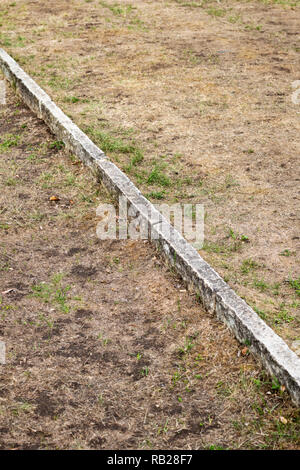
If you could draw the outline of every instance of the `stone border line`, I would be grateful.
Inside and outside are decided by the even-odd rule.
[[[97,178],[102,181],[109,191],[117,195],[122,195],[135,210],[143,224],[146,224],[152,242],[157,245],[164,256],[182,278],[190,290],[195,290],[205,309],[210,312],[216,314],[217,318],[225,323],[241,343],[246,343],[253,354],[258,357],[269,374],[276,377],[280,383],[285,385],[294,403],[300,407],[300,359],[276,333],[239,297],[198,253],[169,223],[140,192],[126,175],[115,165],[104,154],[55,104],[50,98],[21,68],[4,50],[0,48],[0,66],[5,76],[22,99],[33,112],[48,125],[51,130],[65,145],[67,150],[74,154],[82,161],[91,168]]]

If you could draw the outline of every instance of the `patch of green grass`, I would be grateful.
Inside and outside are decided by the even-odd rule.
[[[147,377],[149,374],[149,370],[148,366],[144,366],[141,370],[141,374],[143,377]]]
[[[197,337],[197,334],[194,334],[196,335],[186,337],[184,346],[179,348],[178,351],[179,356],[182,357],[192,350],[195,345],[196,344],[191,341]]]
[[[234,229],[229,228],[229,232],[228,236],[232,238],[233,239],[238,239],[238,235],[232,230]]]
[[[52,173],[47,172],[43,172],[39,178],[39,180],[47,182],[49,182],[53,181],[54,177],[54,174]],[[45,187],[47,187],[46,184]]]
[[[23,37],[19,35],[16,39],[15,38],[14,45],[17,47],[25,47],[26,43],[26,39]]]
[[[288,310],[285,308],[284,304],[281,304],[279,313],[277,313],[274,319],[274,323],[277,324],[286,323],[290,323],[294,321],[295,319],[295,317],[289,314]]]
[[[165,198],[165,191],[153,191],[147,194],[146,195],[147,198],[153,198],[151,199],[161,200]]]
[[[232,392],[226,383],[222,381],[219,381],[216,385],[217,393],[224,396],[230,396]]]
[[[243,260],[241,268],[241,272],[244,274],[248,274],[249,272],[259,268],[260,267],[258,263],[250,258],[248,259]]]
[[[249,237],[243,234],[239,234],[238,232],[234,232],[232,228],[229,228],[228,233],[228,238],[232,238],[233,240],[237,240],[245,242],[249,242]]]
[[[205,241],[203,245],[203,250],[209,253],[225,253],[226,251],[226,247],[222,245],[215,242],[213,242]]]
[[[62,141],[55,141],[49,144],[49,146],[50,149],[55,149],[59,151],[60,150],[64,148],[65,146],[64,142]]]
[[[125,17],[129,14],[134,10],[137,8],[129,4],[127,5],[121,5],[117,3],[111,4],[108,3],[102,0],[99,0],[99,4],[103,7],[108,9],[116,16],[120,16]]]
[[[73,84],[72,80],[68,78],[55,75],[48,80],[47,84],[54,90],[68,90]]]
[[[286,249],[284,250],[280,253],[278,254],[281,256],[289,257],[296,254],[295,253],[295,252],[290,251],[289,249]]]
[[[133,143],[124,142],[122,139],[113,136],[101,130],[99,130],[89,127],[86,130],[87,133],[92,139],[101,149],[104,153],[127,154],[131,156],[131,160],[127,170],[131,170],[135,166],[136,166],[143,161],[143,154],[139,148]]]
[[[267,316],[265,312],[264,311],[259,309],[255,306],[253,306],[253,310],[264,320],[267,320]]]
[[[94,201],[90,196],[83,194],[81,196],[81,201],[84,202],[85,202],[89,204],[93,204],[94,202]]]
[[[273,295],[277,295],[275,296],[279,295],[279,292],[280,284],[281,283],[278,282],[274,283],[274,284],[270,286],[272,290]]]
[[[222,9],[214,8],[209,8],[205,11],[211,16],[220,17],[224,17],[226,14],[226,10]]]
[[[13,406],[11,410],[11,411],[13,415],[17,416],[21,413],[19,412],[29,412],[33,407],[33,405],[29,403],[25,402],[20,402]]]
[[[31,220],[35,222],[39,222],[43,220],[46,216],[45,214],[40,212],[39,210],[36,210],[29,215],[29,216]]]
[[[4,305],[2,296],[0,296],[0,313],[2,318],[4,319],[11,310],[15,310],[15,306],[9,304],[5,304]]]
[[[7,36],[1,33],[0,34],[0,46],[3,47],[9,47],[13,44],[12,43],[11,39]]]
[[[265,279],[255,279],[253,282],[254,287],[255,287],[261,291],[262,292],[266,291],[270,286],[263,280]]]
[[[292,280],[294,279],[289,279],[289,283],[291,287],[295,290],[296,295],[300,297],[300,276],[298,279]]]
[[[225,180],[225,187],[226,189],[234,187],[236,187],[240,186],[240,184],[233,176],[229,174],[230,175],[226,175]]]
[[[65,177],[65,185],[68,186],[74,186],[74,185],[76,181],[75,175],[72,173],[67,173]]]
[[[266,4],[274,4],[293,7],[300,6],[300,0],[256,0]]]
[[[168,423],[169,419],[167,418],[163,426],[159,427],[158,426],[157,434],[160,435],[162,433],[167,433],[168,431]]]
[[[205,241],[202,248],[201,249],[209,253],[213,253],[220,254],[220,253],[229,255],[232,253],[239,252],[241,249],[242,244],[240,240],[235,240],[234,243],[227,245],[223,243],[212,242],[210,241]]]
[[[16,186],[17,184],[17,180],[14,178],[10,177],[6,179],[5,184],[7,186]]]
[[[140,18],[136,17],[130,20],[130,24],[128,25],[128,29],[131,30],[138,30],[147,31],[147,28],[146,28],[144,23]]]
[[[78,97],[74,96],[68,96],[64,97],[63,101],[66,103],[77,103],[81,100]]]
[[[49,303],[52,291],[51,286],[48,284],[44,283],[40,283],[33,286],[32,289],[34,297],[36,297],[42,299],[45,303]]]
[[[6,151],[6,150],[10,149],[10,148],[18,145],[20,140],[20,136],[18,135],[10,134],[6,134],[0,141],[0,150]]]
[[[233,24],[237,23],[238,22],[242,21],[241,16],[238,14],[234,15],[228,17],[228,21]]]
[[[203,6],[203,2],[198,3],[193,1],[188,1],[188,2],[184,0],[175,0],[175,2],[179,5],[183,7],[195,8],[199,8]]]
[[[280,384],[278,380],[274,375],[271,380],[272,385],[271,386],[272,390],[280,390]]]
[[[72,287],[68,286],[62,287],[62,280],[64,275],[60,273],[54,275],[49,283],[43,282],[32,286],[33,297],[37,298],[44,302],[44,303],[48,303],[59,307],[60,311],[64,313],[68,313],[70,311],[70,307],[67,302],[68,300],[68,293],[71,288]]]
[[[262,25],[248,24],[246,24],[245,27],[246,30],[254,31],[257,30],[255,31],[260,31],[262,29]]]
[[[95,131],[95,137],[97,138],[97,142],[102,150],[105,152],[111,152],[122,153],[127,154],[134,153],[135,149],[131,144],[125,143],[120,139],[114,137],[102,131]]]
[[[171,381],[173,385],[171,386],[174,387],[175,387],[180,380],[181,380],[182,376],[181,370],[180,368],[176,371],[175,371],[171,378]]]
[[[38,317],[38,323],[37,321],[36,326],[41,327],[46,325],[51,330],[53,329],[54,325],[54,321],[51,319],[50,319],[43,314],[40,313]]]
[[[239,240],[245,242],[249,242],[249,237],[245,235],[241,234],[241,235],[236,232],[232,231],[234,230],[230,228],[229,229],[228,237],[229,237],[235,240]]]
[[[130,4],[125,5],[116,3],[112,4],[107,3],[103,0],[98,1],[102,7],[109,9],[114,16],[119,18],[123,18],[124,21],[128,21],[127,26],[128,30],[141,30],[145,31],[146,29],[144,23],[136,14],[132,17],[132,13],[138,9]],[[110,18],[106,18],[106,21],[110,23],[111,22]]]
[[[221,446],[217,445],[211,445],[206,447],[208,451],[209,450],[217,450],[215,451],[222,450],[227,450],[227,449]]]
[[[154,184],[162,186],[166,186],[166,187],[171,185],[171,181],[170,178],[163,173],[161,168],[159,165],[155,165],[153,169],[151,171],[147,179],[147,184],[152,185]]]

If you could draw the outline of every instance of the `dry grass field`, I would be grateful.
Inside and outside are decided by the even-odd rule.
[[[0,9],[1,36],[0,43],[73,119],[133,180],[152,201],[201,203],[205,205],[205,243],[201,254],[254,309],[298,353],[300,337],[299,296],[300,274],[299,251],[299,181],[300,105],[292,102],[292,83],[299,78],[299,1],[173,1],[131,1],[115,2],[75,0],[30,1],[20,0],[14,2],[3,0]]]
[[[218,449],[300,449],[299,414],[275,379],[268,378],[242,345],[238,345],[225,328],[203,311],[194,297],[187,294],[178,278],[164,266],[148,243],[132,242],[100,243],[96,236],[96,206],[111,199],[77,161],[65,155],[61,143],[21,104],[8,87],[6,106],[0,106],[0,221],[1,335],[8,339],[8,364],[1,370],[0,393],[0,448]],[[34,0],[1,1],[0,9],[0,43],[56,102],[135,183],[151,201],[203,203],[205,207],[205,243],[200,253],[279,335],[300,355],[300,217],[299,194],[300,104],[292,103],[293,82],[300,79],[299,54],[299,1],[186,1],[176,0],[162,1]]]
[[[224,325],[203,311],[196,298],[187,292],[179,279],[164,265],[148,242],[127,240],[102,241],[97,238],[95,210],[100,202],[111,202],[109,197],[80,162],[69,158],[42,122],[17,100],[12,90],[8,89],[8,103],[0,109],[0,142],[8,144],[2,149],[0,162],[1,186],[0,207],[1,219],[0,266],[0,335],[7,345],[6,365],[0,365],[0,449],[298,449],[300,444],[300,416],[286,392],[275,379],[268,377],[250,355],[247,346],[238,344]]]

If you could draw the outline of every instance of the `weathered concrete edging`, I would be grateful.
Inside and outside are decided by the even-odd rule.
[[[0,66],[5,76],[31,110],[41,119],[45,121],[55,135],[65,144],[66,148],[89,166],[111,192],[124,196],[128,202],[140,217],[141,223],[145,224],[152,241],[159,246],[163,255],[174,267],[189,287],[197,292],[202,303],[206,310],[216,314],[218,318],[226,324],[240,342],[248,344],[251,352],[259,358],[270,375],[274,375],[280,382],[285,385],[296,405],[300,406],[300,359],[276,333],[239,297],[198,253],[169,223],[140,192],[126,175],[106,157],[104,153],[60,110],[50,98],[20,67],[4,50],[0,48]]]

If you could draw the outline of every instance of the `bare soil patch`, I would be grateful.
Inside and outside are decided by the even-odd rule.
[[[0,449],[182,449],[250,448],[289,449],[299,448],[299,414],[275,379],[269,379],[249,354],[247,348],[238,344],[223,325],[202,310],[195,298],[186,292],[181,282],[162,262],[149,244],[135,241],[102,241],[97,238],[95,210],[99,203],[110,201],[109,196],[93,180],[87,169],[74,159],[66,156],[44,124],[31,114],[8,89],[8,104],[0,109],[1,182],[0,205],[1,220],[0,265],[1,286],[0,315],[0,338],[6,342],[8,364],[0,366]],[[57,201],[49,200],[55,194]]]

